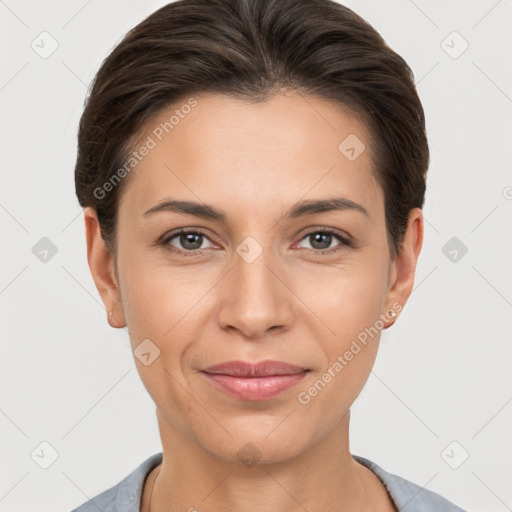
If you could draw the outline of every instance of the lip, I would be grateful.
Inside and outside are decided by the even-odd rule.
[[[201,371],[212,385],[218,390],[236,398],[249,401],[255,401],[266,400],[279,395],[299,383],[306,375],[309,369],[279,361],[266,360],[254,364],[242,361],[231,361],[211,366]]]

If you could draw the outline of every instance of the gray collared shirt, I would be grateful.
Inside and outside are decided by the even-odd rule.
[[[438,494],[422,487],[397,475],[387,472],[373,462],[361,456],[353,455],[355,459],[373,472],[381,481],[388,491],[398,511],[402,512],[465,512],[465,511]],[[160,451],[148,458],[120,482],[87,501],[70,512],[140,512],[140,504],[144,483],[146,478],[154,467],[161,463],[163,455]]]

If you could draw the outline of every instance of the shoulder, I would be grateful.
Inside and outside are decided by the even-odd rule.
[[[70,512],[98,512],[99,509],[103,512],[139,512],[140,503],[144,482],[150,471],[162,461],[162,451],[151,456],[143,462],[120,482],[90,499]]]
[[[440,495],[416,484],[399,476],[386,471],[373,462],[361,456],[352,455],[354,459],[368,468],[380,479],[388,491],[398,510],[405,509],[407,504],[407,512],[438,512],[442,510],[444,512],[467,512]]]

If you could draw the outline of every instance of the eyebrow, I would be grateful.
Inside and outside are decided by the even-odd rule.
[[[353,201],[346,198],[329,198],[331,199],[309,200],[300,201],[294,205],[284,215],[285,218],[294,218],[326,212],[333,211],[357,211],[369,217],[368,211],[361,205]],[[209,205],[190,201],[166,199],[144,212],[144,218],[156,213],[165,211],[191,215],[211,220],[226,222],[227,218],[225,213]]]

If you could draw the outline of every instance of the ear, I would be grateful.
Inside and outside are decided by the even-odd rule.
[[[90,270],[94,281],[106,309],[108,322],[112,327],[119,328],[124,327],[125,323],[124,314],[122,308],[120,291],[115,273],[114,260],[112,255],[108,250],[101,235],[100,228],[96,212],[91,207],[86,207],[84,211],[84,216],[87,246],[87,257]]]
[[[409,211],[408,223],[403,242],[390,266],[389,283],[388,292],[385,303],[385,309],[384,313],[387,319],[391,317],[390,312],[394,311],[396,315],[390,321],[386,323],[386,328],[390,327],[396,320],[399,313],[405,305],[412,291],[414,283],[417,262],[423,243],[423,235],[424,227],[423,214],[421,208],[415,208]]]

